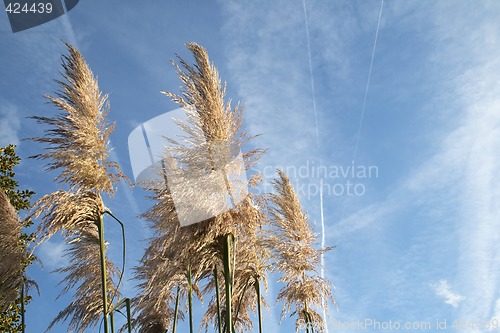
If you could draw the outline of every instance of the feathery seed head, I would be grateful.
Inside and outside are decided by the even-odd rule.
[[[66,293],[76,287],[76,290],[72,301],[66,308],[61,311],[51,323],[48,329],[58,322],[70,318],[69,331],[72,332],[83,333],[88,328],[97,326],[101,320],[103,303],[102,298],[102,289],[98,227],[94,224],[92,225],[88,224],[83,230],[73,235],[69,242],[70,246],[64,255],[68,257],[68,265],[55,271],[66,274],[64,279],[59,284],[65,284],[61,294]],[[111,261],[106,260],[107,269],[106,276],[108,295],[108,302],[115,297],[120,296],[112,277],[118,276],[118,270]]]
[[[102,191],[110,194],[114,194],[114,187],[120,179],[127,179],[121,172],[117,163],[109,160],[108,137],[113,132],[114,124],[109,124],[106,119],[109,108],[107,101],[107,95],[102,95],[99,89],[97,80],[79,51],[67,43],[69,54],[62,57],[63,75],[64,81],[55,81],[61,86],[61,91],[54,96],[48,94],[49,101],[59,109],[61,113],[52,117],[43,117],[37,116],[31,117],[39,123],[48,125],[52,128],[47,130],[45,137],[34,138],[30,140],[48,144],[47,152],[34,156],[34,158],[51,160],[47,166],[48,170],[60,169],[61,173],[55,180],[69,184],[72,189],[81,189],[96,192]]]
[[[95,223],[104,211],[104,205],[100,195],[91,192],[75,191],[77,192],[57,191],[56,192],[46,195],[37,201],[32,208],[32,217],[35,218],[41,217],[41,222],[37,230],[38,239],[38,244],[48,239],[57,232],[62,231],[65,236],[69,237],[75,233],[82,231]]]
[[[298,322],[303,320],[308,321],[308,315],[317,323],[322,325],[323,320],[319,314],[315,312],[314,307],[328,306],[326,300],[330,300],[335,303],[331,290],[331,282],[318,276],[316,267],[320,264],[320,256],[325,252],[332,249],[331,247],[315,249],[316,235],[306,215],[303,211],[298,197],[289,179],[283,171],[278,170],[279,178],[273,182],[276,193],[270,195],[270,201],[272,205],[270,212],[272,222],[276,229],[271,240],[277,259],[277,269],[283,273],[280,279],[285,285],[278,294],[277,300],[284,302],[282,317],[295,306],[291,315],[298,314]]]

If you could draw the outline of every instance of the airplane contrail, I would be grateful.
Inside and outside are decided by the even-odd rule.
[[[320,145],[319,141],[318,118],[316,103],[315,92],[314,78],[312,66],[312,61],[310,41],[308,20],[307,11],[305,0],[303,0],[303,5],[305,21],[307,41],[308,51],[309,68],[310,74],[310,80],[312,96],[312,100],[315,119],[316,138],[316,142],[318,149]]]
[[[315,88],[314,81],[314,77],[312,65],[312,61],[310,40],[308,19],[306,2],[303,0],[303,7],[307,41],[309,66],[312,101],[315,119],[316,142],[317,148],[320,148],[318,117],[316,102]],[[323,180],[324,179],[320,178],[320,208],[321,230],[321,247],[324,248],[325,246],[325,227],[324,218],[323,195]],[[325,328],[325,332],[329,333],[326,317],[326,310],[325,297],[322,298],[323,314]],[[324,253],[322,253],[320,258],[321,266],[321,278],[325,279],[324,278],[325,273],[324,264]],[[320,164],[321,166],[321,159]]]
[[[356,158],[361,130],[365,113],[367,97],[369,89],[377,42],[380,26],[384,0],[381,0],[381,3],[378,18],[375,37],[370,64],[366,87],[365,90],[361,115],[357,133],[355,147],[352,160],[353,164]],[[316,141],[317,148],[321,147],[320,146],[318,120],[318,114],[316,104],[314,77],[312,66],[312,61],[308,19],[306,2],[303,0],[303,7],[306,31],[308,54],[310,78],[312,97],[312,101],[315,119]],[[320,177],[320,214],[322,234],[321,241],[321,246],[325,248],[325,225],[324,216],[323,193],[323,179]],[[329,333],[326,317],[326,311],[325,300],[323,297],[323,313],[325,328],[325,332]],[[325,271],[324,268],[324,252],[321,256],[321,277],[324,278]],[[342,220],[345,212],[345,201],[342,211]]]
[[[363,103],[361,115],[357,133],[355,147],[353,155],[352,163],[354,163],[356,157],[361,130],[365,112],[367,97],[370,84],[371,76],[374,60],[375,53],[378,37],[379,30],[381,19],[384,0],[382,0],[379,12],[378,20],[375,37],[372,53],[368,76],[366,85],[365,90]]]
[[[352,163],[354,168],[354,165],[357,153],[361,130],[364,118],[366,106],[367,97],[369,89],[371,77],[375,54],[379,31],[381,19],[383,8],[384,0],[381,0],[381,3],[378,18],[377,26],[376,31],[372,53],[366,86],[364,96],[362,110],[356,138],[355,146],[353,154]],[[344,201],[340,220],[342,221],[345,215],[346,201]]]

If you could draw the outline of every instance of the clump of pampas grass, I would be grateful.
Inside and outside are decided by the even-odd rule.
[[[109,135],[113,132],[114,124],[109,124],[106,118],[109,108],[106,97],[99,89],[97,80],[80,52],[71,45],[66,44],[69,54],[62,57],[63,81],[56,81],[62,89],[54,95],[47,95],[48,100],[62,112],[51,117],[32,116],[40,124],[49,126],[44,136],[30,139],[48,146],[45,152],[32,157],[48,161],[47,170],[55,170],[60,172],[55,180],[66,185],[69,189],[57,191],[44,196],[34,204],[32,217],[42,219],[37,231],[39,244],[60,231],[64,235],[69,246],[65,256],[69,258],[68,265],[58,271],[67,274],[62,282],[65,286],[62,292],[68,292],[71,288],[77,286],[72,303],[61,312],[51,324],[70,318],[70,331],[83,332],[88,328],[98,324],[103,310],[99,240],[97,224],[105,209],[101,194],[113,195],[118,181],[125,178],[116,162],[109,160]],[[111,277],[117,269],[106,259],[108,266],[106,277],[108,285],[108,299],[112,299],[118,294]]]
[[[0,224],[2,227],[2,231],[0,234],[0,311],[6,310],[10,305],[14,303],[16,299],[19,295],[19,291],[23,283],[24,269],[23,271],[22,263],[27,255],[19,243],[20,239],[22,226],[18,216],[15,210],[4,191],[0,189]]]
[[[225,98],[226,89],[220,78],[216,66],[210,62],[206,49],[195,43],[187,43],[187,47],[195,59],[195,65],[191,65],[182,58],[178,57],[180,65],[174,63],[183,86],[180,95],[170,92],[162,92],[182,107],[187,115],[187,121],[177,123],[185,133],[185,140],[181,142],[169,138],[170,148],[165,151],[161,179],[168,179],[180,171],[194,178],[219,171],[224,174],[226,188],[234,205],[231,209],[193,225],[181,227],[176,214],[173,198],[167,183],[161,180],[149,187],[156,204],[142,216],[149,221],[154,234],[139,267],[136,270],[136,278],[145,281],[139,285],[142,296],[138,301],[137,310],[143,319],[148,311],[158,312],[168,304],[165,316],[175,310],[175,290],[179,290],[182,299],[190,298],[190,293],[194,292],[198,297],[211,296],[210,306],[202,322],[207,328],[211,321],[217,328],[227,324],[226,293],[223,288],[228,272],[224,273],[223,255],[225,242],[230,234],[234,239],[231,256],[234,266],[230,273],[232,286],[231,299],[232,321],[238,331],[251,327],[250,312],[255,310],[257,302],[253,287],[264,278],[263,271],[268,264],[268,252],[256,239],[262,237],[261,228],[267,222],[255,204],[259,196],[248,195],[236,204],[234,198],[240,193],[231,193],[227,175],[234,171],[227,166],[241,151],[244,143],[251,139],[243,129],[243,108],[239,104],[234,107]],[[246,170],[264,153],[262,148],[242,152]],[[186,185],[184,198],[198,198]],[[200,291],[198,285],[203,280],[207,281],[206,287]],[[208,200],[205,205],[208,212],[214,209]],[[214,292],[216,287],[221,289],[218,301]],[[143,329],[148,322],[143,321],[140,325]],[[238,318],[234,315],[238,308]]]

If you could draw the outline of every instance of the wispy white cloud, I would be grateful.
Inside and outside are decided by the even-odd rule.
[[[498,329],[500,326],[500,298],[498,298],[495,302],[495,308],[493,314],[490,318],[490,331],[498,330]]]
[[[452,291],[451,287],[447,281],[445,280],[441,280],[437,283],[431,285],[437,296],[439,296],[443,298],[445,303],[450,305],[455,308],[457,308],[461,302],[465,299],[465,297]]]
[[[491,33],[492,27],[498,28],[498,22],[492,14],[493,10],[487,6],[476,8],[465,4],[463,8],[453,6],[454,15],[437,17],[437,29],[446,39],[440,39],[441,44],[447,52],[441,52],[440,57],[455,68],[449,72],[456,75],[452,80],[454,93],[461,108],[455,113],[460,117],[455,129],[443,139],[441,153],[433,158],[423,174],[431,179],[445,184],[450,189],[449,194],[459,204],[454,208],[457,214],[458,238],[458,271],[456,283],[460,284],[467,301],[464,305],[462,314],[479,318],[487,317],[492,313],[498,289],[500,254],[497,244],[500,237],[499,205],[500,195],[499,183],[500,157],[498,153],[500,146],[500,114],[497,109],[500,102],[500,62],[496,56],[500,49]],[[474,17],[482,19],[475,22]]]
[[[500,238],[500,209],[498,205],[500,201],[500,177],[497,172],[500,168],[500,113],[497,108],[500,103],[500,63],[495,55],[500,51],[496,36],[492,32],[493,27],[498,27],[491,15],[482,16],[489,8],[472,8],[466,4],[462,7],[446,2],[441,2],[436,10],[426,9],[436,13],[451,12],[455,14],[423,17],[416,12],[414,18],[419,29],[423,29],[422,23],[430,20],[434,24],[425,31],[425,41],[435,50],[430,55],[430,60],[443,65],[440,73],[429,73],[429,81],[440,82],[432,100],[428,101],[426,108],[432,107],[435,113],[425,116],[437,124],[427,136],[427,157],[411,167],[402,181],[393,183],[392,190],[386,199],[378,200],[358,209],[328,229],[328,233],[337,240],[354,235],[363,235],[365,230],[373,231],[373,225],[383,232],[376,234],[392,242],[391,237],[417,225],[430,230],[426,232],[420,229],[408,252],[413,255],[395,255],[401,258],[387,258],[381,261],[397,261],[399,265],[412,268],[412,272],[395,270],[403,274],[402,281],[414,276],[415,271],[426,271],[425,277],[435,279],[432,274],[443,273],[442,266],[432,264],[445,257],[452,261],[453,271],[446,271],[463,292],[463,296],[453,292],[446,279],[433,286],[446,303],[456,307],[467,299],[460,310],[465,314],[481,318],[493,315],[498,289],[500,254],[497,245]],[[416,213],[424,216],[428,221],[418,221],[415,216],[410,216],[405,225],[390,223],[395,219]],[[416,281],[405,283],[408,288],[406,294],[397,297],[413,297],[409,289],[415,287]],[[397,15],[401,8],[390,7],[387,15]],[[433,248],[430,244],[451,244],[449,248]],[[483,18],[470,21],[469,15]],[[404,9],[402,13],[405,20],[409,19]],[[425,257],[425,262],[419,262],[419,257]],[[401,314],[410,310],[401,309]]]
[[[76,47],[78,46],[78,36],[76,35],[71,22],[68,15],[63,15],[61,18],[61,22],[67,39],[66,41],[72,45]]]
[[[131,209],[135,216],[137,216],[140,214],[140,210],[136,200],[133,195],[132,192],[131,188],[128,183],[122,182],[120,188],[122,189],[126,199],[128,201],[128,205]],[[117,162],[121,169],[122,169],[120,160],[116,151],[111,148],[110,156],[113,161]],[[111,144],[110,142],[110,146],[112,146]]]
[[[327,234],[331,236],[335,236],[336,238],[348,236],[350,234],[374,224],[396,211],[401,209],[402,201],[406,199],[401,196],[392,196],[392,197],[381,202],[371,204],[366,207],[361,209],[346,217],[337,223],[331,226],[328,231]]]
[[[50,239],[38,246],[36,254],[40,259],[43,266],[51,271],[62,267],[67,264],[67,260],[64,254],[65,248],[66,250],[66,245],[63,241],[59,242],[55,240]]]
[[[296,161],[317,155],[317,150],[312,148],[316,146],[316,133],[314,113],[312,103],[306,29],[302,4],[298,2],[280,1],[264,6],[254,3],[225,2],[223,8],[227,15],[227,19],[224,29],[225,42],[228,56],[229,80],[246,103],[246,118],[251,134],[264,134],[257,141],[259,145],[272,148],[262,162],[269,165],[293,165]],[[341,51],[338,45],[321,45],[321,52],[317,49],[315,36],[320,32],[324,37],[329,34],[321,29],[316,17],[321,10],[318,6],[309,5],[308,12],[311,34],[311,52],[313,68],[319,55],[332,58]],[[285,136],[288,140],[289,145],[282,145]],[[249,25],[256,26],[258,30],[248,29]],[[330,18],[321,22],[330,22]],[[317,120],[321,122],[321,114]]]
[[[0,103],[0,146],[5,146],[9,144],[19,145],[20,140],[19,139],[18,133],[20,129],[20,122],[18,110],[16,106],[6,102],[2,102],[4,103]]]

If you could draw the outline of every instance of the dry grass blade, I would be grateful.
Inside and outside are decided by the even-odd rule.
[[[88,328],[94,327],[99,324],[102,316],[102,298],[100,262],[99,241],[98,230],[96,225],[88,225],[86,228],[71,238],[70,246],[64,255],[68,257],[68,265],[55,271],[66,274],[65,278],[59,283],[65,285],[62,293],[66,293],[76,287],[73,301],[63,310],[58,315],[50,324],[49,329],[56,323],[71,318],[68,330],[70,332],[82,333]],[[108,300],[112,299],[114,295],[119,296],[112,279],[118,275],[118,269],[107,259],[107,272]]]
[[[125,179],[116,162],[108,161],[108,138],[114,129],[114,124],[108,124],[106,118],[109,108],[107,97],[100,92],[97,81],[80,52],[67,43],[69,55],[63,57],[62,63],[64,71],[62,75],[66,82],[58,81],[61,91],[54,96],[47,96],[50,102],[62,111],[59,115],[52,117],[32,117],[40,123],[49,125],[51,129],[46,131],[46,136],[30,139],[35,141],[48,144],[47,152],[32,157],[51,160],[48,165],[48,170],[60,169],[61,173],[55,180],[69,184],[72,189],[82,189],[97,192],[103,191],[111,195],[114,191],[114,186],[120,178]]]
[[[290,181],[283,171],[278,170],[279,178],[274,181],[275,194],[270,194],[270,200],[274,207],[270,211],[273,224],[276,230],[271,240],[277,259],[277,268],[282,274],[280,281],[285,282],[285,287],[280,290],[277,300],[285,302],[282,317],[289,312],[299,315],[297,320],[306,320],[305,312],[311,316],[314,324],[323,326],[323,318],[313,309],[328,305],[323,299],[330,300],[335,303],[331,290],[331,282],[318,276],[317,268],[320,264],[320,258],[321,254],[333,248],[315,249],[317,235],[313,232],[313,228],[302,208],[299,200]]]
[[[15,210],[4,191],[0,189],[0,224],[2,227],[2,231],[0,234],[0,311],[4,310],[15,301],[19,294],[19,290],[23,282],[23,272],[22,263],[26,255],[22,247],[19,245],[21,233],[21,224]]]

